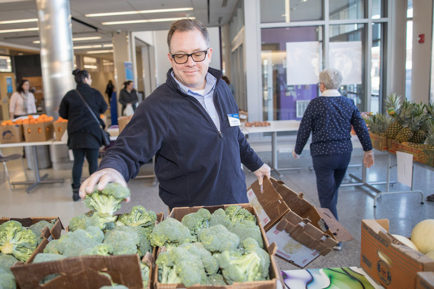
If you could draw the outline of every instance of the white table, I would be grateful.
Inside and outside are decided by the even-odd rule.
[[[66,141],[62,141],[48,140],[50,141],[34,142],[22,142],[16,143],[0,144],[0,149],[4,148],[23,147],[32,147],[32,152],[31,156],[33,161],[34,166],[33,171],[34,169],[34,180],[32,181],[10,182],[13,186],[18,185],[28,185],[26,192],[29,193],[33,190],[40,184],[59,183],[63,183],[65,179],[47,179],[48,175],[47,173],[40,177],[38,154],[37,156],[36,146],[49,145],[62,145],[66,144]]]
[[[297,132],[299,128],[300,121],[292,120],[278,120],[276,121],[268,121],[270,124],[270,126],[258,127],[246,127],[244,126],[240,127],[241,131],[246,135],[256,133],[272,133],[272,162],[271,167],[278,173],[278,166],[277,143],[277,132]],[[284,168],[280,170],[285,170]]]

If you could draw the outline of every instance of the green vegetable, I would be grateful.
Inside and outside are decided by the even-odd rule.
[[[193,241],[194,239],[191,234],[188,228],[181,223],[177,220],[169,217],[155,226],[153,231],[150,235],[150,241],[153,246],[157,246],[176,245],[184,243]]]
[[[9,268],[13,266],[18,260],[11,255],[1,254],[0,252],[0,269],[5,269],[9,270]]]
[[[113,255],[131,254],[135,254],[139,251],[137,247],[140,242],[140,239],[136,230],[134,227],[122,226],[118,226],[111,230],[106,232],[105,236],[104,243],[112,247],[113,249]]]
[[[224,226],[227,227],[231,224],[231,221],[224,210],[220,208],[213,212],[213,213],[210,218],[210,226],[214,226],[219,224]]]
[[[148,265],[141,262],[140,265],[142,279],[143,283],[143,287],[146,288],[148,286],[149,282],[149,276],[150,272],[149,267]]]
[[[3,289],[16,289],[16,284],[14,276],[11,271],[0,268],[0,288]]]
[[[208,228],[204,229],[199,232],[198,239],[203,245],[206,249],[213,253],[216,252],[222,252],[226,250],[235,250],[238,246],[240,242],[239,237],[235,234],[231,232],[225,227],[222,225],[218,225]]]
[[[263,242],[262,235],[260,229],[255,223],[251,221],[244,220],[242,221],[237,223],[233,222],[227,227],[229,231],[236,234],[240,239],[241,242],[247,238],[252,238],[256,240],[261,248],[263,248]]]
[[[82,252],[93,248],[99,244],[100,237],[97,237],[93,228],[90,232],[82,229],[78,229],[78,230],[64,234],[60,239],[50,241],[44,249],[44,253],[60,254],[68,257],[79,256],[84,253]]]
[[[97,214],[92,212],[88,213],[82,214],[72,218],[69,224],[68,229],[70,231],[74,231],[78,229],[83,229],[84,231],[87,227],[92,226],[96,226],[100,228],[101,229],[107,229],[109,226],[110,222],[114,222],[111,220],[107,220],[109,221],[108,223],[106,219],[102,218]]]
[[[128,226],[133,226],[150,227],[154,227],[157,217],[155,213],[156,212],[146,210],[143,206],[134,206],[131,211],[130,213],[124,214],[119,217],[118,222],[120,222]]]
[[[184,225],[189,229],[191,233],[197,235],[199,232],[201,230],[209,227],[209,223],[211,216],[211,214],[207,209],[201,208],[199,210],[193,213],[188,214],[183,217],[181,221],[183,225]]]
[[[40,263],[44,262],[55,261],[60,260],[66,258],[66,257],[61,255],[48,253],[40,253],[36,255],[33,261],[33,263]]]
[[[254,215],[252,214],[247,210],[238,205],[234,205],[227,207],[225,210],[226,215],[227,215],[231,222],[240,222],[245,220],[254,222],[256,225],[256,219]]]
[[[128,188],[124,187],[119,184],[115,183],[110,183],[101,191],[96,190],[91,194],[87,195],[84,201],[86,206],[90,209],[96,212],[97,215],[105,220],[105,223],[112,222],[116,221],[114,214],[121,206],[121,202],[130,196],[130,192]]]
[[[37,238],[37,242],[38,244],[42,241],[43,237],[42,234],[43,230],[47,227],[50,231],[54,225],[55,224],[44,220],[42,220],[30,226],[29,229],[34,233]],[[54,219],[53,221],[55,221]]]
[[[30,230],[23,227],[19,222],[15,221],[8,221],[0,225],[0,253],[12,255],[20,261],[25,262],[31,256],[32,252],[36,249],[37,243],[37,238],[34,233]]]

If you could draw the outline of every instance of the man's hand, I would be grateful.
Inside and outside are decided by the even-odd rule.
[[[128,187],[125,180],[121,173],[114,169],[110,168],[105,168],[94,173],[83,182],[79,190],[80,198],[83,199],[85,198],[86,194],[91,194],[94,190],[96,185],[96,190],[103,190],[107,184],[111,182],[120,184],[125,187]],[[125,201],[129,202],[129,198]]]
[[[368,151],[365,151],[364,154],[363,161],[363,165],[368,168],[370,168],[374,163],[374,155],[372,150]]]
[[[270,178],[270,171],[271,171],[270,167],[266,164],[264,163],[260,168],[253,172],[257,178],[260,186],[262,186],[263,182],[263,177],[265,176],[269,178]]]
[[[296,153],[293,149],[292,154],[293,158],[295,159],[299,159],[300,157],[300,155],[296,154]]]

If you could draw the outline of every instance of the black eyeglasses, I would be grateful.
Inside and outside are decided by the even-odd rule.
[[[196,62],[201,62],[205,60],[208,50],[209,49],[201,51],[194,52],[190,54],[172,54],[171,56],[175,62],[175,63],[180,64],[184,64],[188,62],[188,58],[190,57]]]

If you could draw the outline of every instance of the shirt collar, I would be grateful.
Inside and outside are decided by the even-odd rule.
[[[202,95],[192,90],[186,86],[181,83],[181,82],[177,80],[173,72],[172,70],[171,75],[182,91],[187,94],[192,95],[200,96],[204,96],[210,93],[214,88],[217,81],[216,77],[215,77],[211,74],[208,72],[206,75],[205,79],[206,83],[204,91]]]
[[[341,96],[340,92],[336,89],[329,89],[322,92],[321,96],[330,97],[332,97]]]

